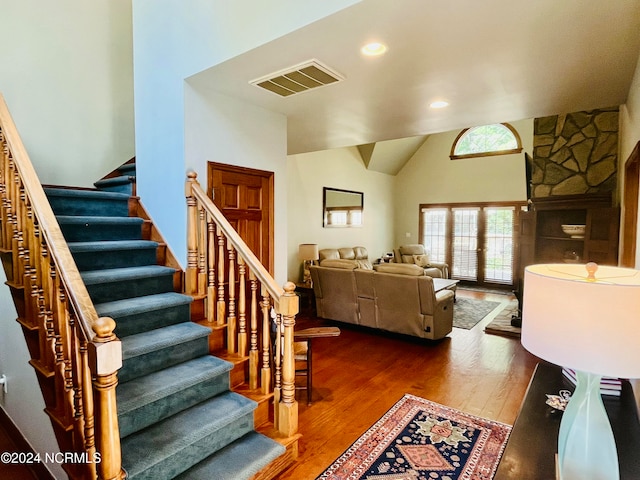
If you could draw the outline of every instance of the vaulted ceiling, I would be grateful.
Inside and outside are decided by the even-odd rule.
[[[372,169],[392,174],[416,150],[429,134],[483,124],[524,119],[620,105],[625,103],[640,53],[640,0],[535,0],[464,0],[448,1],[426,0],[365,0],[337,13],[209,69],[191,79],[193,83],[288,116],[288,153],[293,154],[358,145],[364,162]],[[314,58],[340,75],[344,80],[284,98],[249,83],[254,80],[302,63]],[[359,50],[364,44],[373,41],[385,43],[389,50],[380,57],[364,57]],[[450,106],[438,110],[428,107],[435,100],[446,100]]]

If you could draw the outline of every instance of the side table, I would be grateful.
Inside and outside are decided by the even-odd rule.
[[[313,287],[302,283],[296,283],[295,292],[299,295],[300,299],[300,313],[305,314],[308,316],[316,316],[315,299],[315,295],[313,289]]]
[[[495,476],[493,480],[552,480],[556,478],[555,456],[557,452],[557,441],[562,412],[554,410],[546,404],[546,394],[556,394],[563,389],[573,391],[574,387],[562,376],[561,368],[542,361],[536,367]],[[621,397],[603,395],[603,400],[613,431],[618,451],[621,480],[632,480],[640,478],[640,426],[636,402],[629,381],[623,381]]]

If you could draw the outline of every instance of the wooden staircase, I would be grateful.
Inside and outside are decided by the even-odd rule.
[[[98,453],[102,462],[64,467],[71,479],[123,479],[126,474],[122,469],[116,395],[117,373],[122,364],[122,346],[114,331],[116,324],[112,319],[98,316],[90,297],[3,100],[0,95],[0,227],[0,251],[10,287],[41,388],[61,451],[82,453],[93,459]],[[181,271],[175,257],[158,232],[135,192],[135,164],[133,159],[122,167],[123,175],[113,172],[100,185],[100,189],[130,188],[129,216],[142,218],[142,238],[157,242],[157,264],[176,268],[172,283],[176,292],[192,296],[191,321],[210,329],[209,352],[231,363],[230,382],[232,390],[255,401],[254,429],[284,445],[285,453],[250,478],[271,479],[294,462],[298,455],[297,406],[295,395],[293,356],[293,328],[298,307],[293,285],[278,286],[201,189],[194,174],[190,174],[186,186],[188,217],[188,264],[185,272]]]

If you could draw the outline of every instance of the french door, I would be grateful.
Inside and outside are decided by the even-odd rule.
[[[517,242],[514,237],[515,227],[518,215],[524,204],[520,202],[509,203],[475,204],[420,205],[420,236],[433,261],[445,262],[449,264],[452,278],[474,283],[487,285],[496,284],[512,286],[514,275],[514,259],[516,255]]]

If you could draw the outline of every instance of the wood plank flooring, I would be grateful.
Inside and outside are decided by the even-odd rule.
[[[10,424],[7,416],[2,409],[0,412],[0,453],[9,452],[25,452],[29,451],[22,442],[23,441],[15,430],[14,426]],[[35,471],[27,465],[7,463],[0,461],[0,479],[15,480],[38,480],[39,477]]]
[[[407,392],[469,413],[509,424],[513,424],[537,360],[521,346],[519,339],[486,334],[482,331],[489,320],[484,320],[470,330],[454,328],[448,337],[438,342],[430,342],[361,329],[340,324],[341,336],[334,338],[314,340],[313,403],[308,407],[304,391],[298,391],[299,419],[299,430],[302,435],[299,458],[296,464],[279,476],[278,480],[301,480],[314,479]],[[511,296],[458,290],[458,295],[495,301],[507,301]],[[323,320],[300,318],[299,323],[300,328],[317,324]]]

